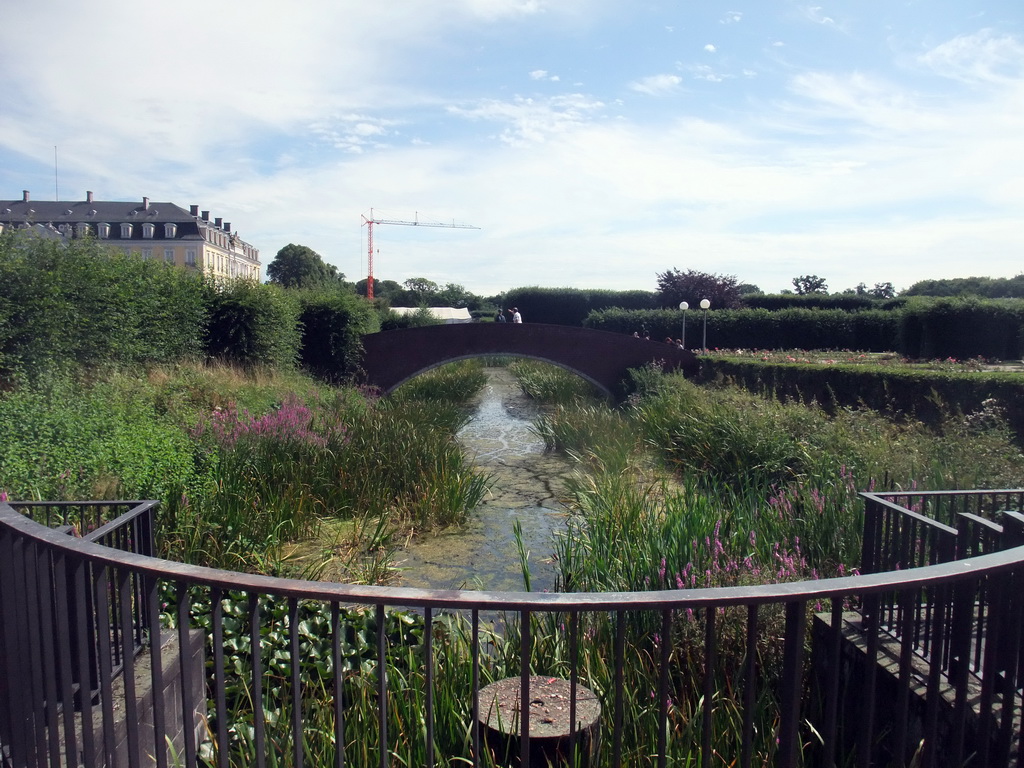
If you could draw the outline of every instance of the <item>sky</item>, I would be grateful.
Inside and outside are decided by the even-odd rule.
[[[307,244],[353,281],[367,276],[367,228],[362,217],[461,225],[457,227],[374,226],[375,279],[425,278],[487,296],[521,286],[656,290],[658,274],[674,268],[728,275],[772,293],[791,288],[795,276],[818,274],[832,291],[887,282],[902,290],[919,280],[974,276],[1011,277],[1024,271],[1024,8],[1020,0],[659,1],[653,0],[295,0],[177,0],[173,3],[108,0],[5,1],[0,12],[0,199],[82,200],[90,189],[98,200],[167,201],[212,211],[260,249],[263,268],[286,243]]]

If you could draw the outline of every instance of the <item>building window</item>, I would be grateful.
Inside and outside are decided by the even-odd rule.
[[[147,239],[152,239],[154,235],[155,225],[151,223],[147,222],[142,224],[143,237]]]
[[[71,232],[71,225],[66,223],[58,224],[58,231],[66,237],[70,236]]]
[[[132,236],[132,223],[122,223],[120,226],[122,239],[130,239]]]
[[[89,233],[89,223],[81,222],[76,224],[76,236],[81,238],[86,237]]]
[[[165,262],[173,264],[174,262],[174,250],[170,248],[164,249],[164,254]]]
[[[97,226],[97,233],[99,238],[104,239],[109,238],[110,230],[110,223],[98,223]]]
[[[141,252],[142,254],[142,259],[148,261],[152,259],[152,248],[142,248]]]
[[[196,250],[191,248],[186,250],[185,261],[186,265],[192,267],[196,266]]]
[[[165,239],[171,239],[175,238],[176,234],[176,224],[172,223],[164,223],[164,235]]]

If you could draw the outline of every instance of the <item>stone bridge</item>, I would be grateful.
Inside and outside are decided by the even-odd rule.
[[[437,366],[457,360],[494,355],[530,358],[556,365],[581,376],[611,398],[622,399],[626,394],[624,385],[628,369],[655,363],[667,370],[678,369],[687,375],[693,375],[699,366],[694,353],[665,343],[634,338],[628,335],[568,326],[528,323],[470,323],[432,326],[387,331],[363,336],[365,383],[376,386],[389,393],[406,381]]]

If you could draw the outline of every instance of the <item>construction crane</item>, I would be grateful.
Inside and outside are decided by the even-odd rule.
[[[415,215],[416,219],[412,221],[382,219],[374,217],[373,210],[371,207],[369,217],[362,215],[364,223],[367,227],[368,254],[367,261],[367,299],[374,299],[373,256],[373,226],[382,224],[410,226],[433,227],[469,229],[481,229],[475,226],[455,223],[423,222],[418,220],[418,211]]]

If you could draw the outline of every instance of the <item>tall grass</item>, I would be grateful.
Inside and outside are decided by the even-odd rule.
[[[488,480],[467,461],[454,437],[467,415],[459,403],[477,390],[484,376],[477,366],[440,372],[445,384],[436,387],[428,375],[419,386],[432,394],[426,399],[413,393],[385,401],[352,389],[325,387],[297,374],[258,369],[250,373],[222,366],[179,365],[152,369],[143,377],[119,373],[91,380],[58,376],[2,394],[0,404],[0,489],[10,498],[35,499],[160,498],[163,554],[182,560],[240,570],[281,574],[285,569],[282,544],[316,534],[324,518],[350,519],[357,541],[344,547],[377,551],[395,531],[425,530],[460,522],[485,493]],[[447,388],[446,399],[429,399]]]
[[[518,380],[523,391],[532,398],[551,404],[589,403],[598,401],[600,397],[598,390],[590,383],[578,376],[556,366],[531,360],[516,360],[510,364],[509,368]]]

